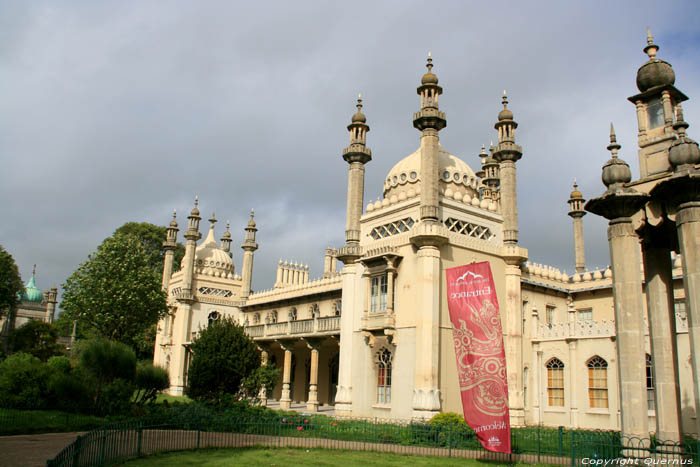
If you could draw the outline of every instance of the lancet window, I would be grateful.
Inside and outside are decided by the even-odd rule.
[[[547,371],[547,389],[549,406],[560,407],[564,407],[564,363],[560,360],[556,358],[552,358],[546,365]]]
[[[608,397],[607,372],[608,364],[604,359],[596,355],[587,362],[589,381],[589,404],[591,408],[608,408]]]
[[[392,354],[388,349],[384,348],[377,353],[377,404],[384,405],[389,405],[391,402],[391,388],[392,366]]]

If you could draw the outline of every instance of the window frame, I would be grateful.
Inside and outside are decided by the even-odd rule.
[[[590,409],[609,409],[608,374],[607,375],[608,365],[608,361],[597,355],[588,360],[586,364],[588,371],[589,405]]]
[[[376,368],[377,378],[376,405],[391,405],[391,400],[392,369],[393,367],[393,352],[383,346],[376,354]]]
[[[548,405],[550,407],[565,407],[565,383],[564,374],[565,364],[559,359],[553,356],[545,365],[547,372],[547,383]]]

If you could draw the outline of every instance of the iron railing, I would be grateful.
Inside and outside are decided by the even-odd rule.
[[[435,426],[425,422],[370,419],[355,419],[320,416],[277,416],[266,419],[237,419],[221,415],[186,419],[152,419],[118,423],[99,428],[80,436],[53,459],[47,461],[47,466],[97,466],[108,465],[159,452],[196,449],[209,447],[230,448],[254,446],[345,449],[434,456],[469,458],[506,462],[541,463],[569,466],[590,465],[596,466],[613,465],[605,460],[631,458],[650,459],[666,459],[665,463],[698,465],[698,441],[689,439],[682,443],[663,443],[653,439],[623,439],[618,432],[571,430],[561,428],[529,427],[512,429],[512,454],[495,453],[484,450],[471,430],[462,425]],[[649,465],[649,461],[637,464]]]

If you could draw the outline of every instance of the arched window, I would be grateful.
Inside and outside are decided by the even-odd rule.
[[[320,316],[320,312],[318,304],[315,303],[311,305],[311,315],[312,319],[319,318]]]
[[[335,317],[336,316],[341,316],[342,308],[342,302],[339,300],[334,303],[334,308],[333,308]]]
[[[377,364],[378,368],[377,375],[377,404],[388,405],[391,403],[391,390],[392,354],[388,349],[384,348],[377,353]]]
[[[608,408],[608,397],[607,374],[608,363],[599,356],[595,356],[587,362],[589,381],[589,404],[591,408]]]
[[[547,387],[549,406],[564,407],[564,366],[563,362],[556,358],[553,358],[546,363],[547,372]]]
[[[219,320],[220,318],[220,313],[216,311],[212,311],[208,316],[208,325],[210,325],[215,321]]]
[[[259,312],[255,312],[253,316],[253,324],[258,325],[256,324],[260,324],[260,314]]]
[[[275,310],[268,312],[266,319],[266,323],[268,324],[272,324],[277,322],[277,311]]]
[[[651,354],[646,354],[646,377],[647,399],[648,410],[655,410],[655,388],[653,370],[653,360]]]
[[[296,307],[292,307],[288,315],[289,321],[296,321],[297,319],[297,311]]]

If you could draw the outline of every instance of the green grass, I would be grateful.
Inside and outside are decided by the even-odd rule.
[[[107,422],[106,418],[89,415],[71,413],[53,410],[24,410],[0,409],[0,435],[31,434],[42,433],[87,431],[103,425]]]
[[[505,463],[487,462],[468,459],[422,456],[344,450],[273,448],[246,448],[244,449],[208,449],[155,455],[131,461],[123,464],[128,467],[155,466],[205,466],[209,467],[234,465],[239,466],[336,466],[341,465],[345,467],[359,466],[363,467],[370,466],[403,467],[407,465],[414,467],[428,466],[491,467],[510,464]]]
[[[174,396],[162,393],[159,393],[156,398],[156,404],[160,404],[166,401],[170,404],[175,402],[186,403],[190,403],[194,401],[186,396]]]

